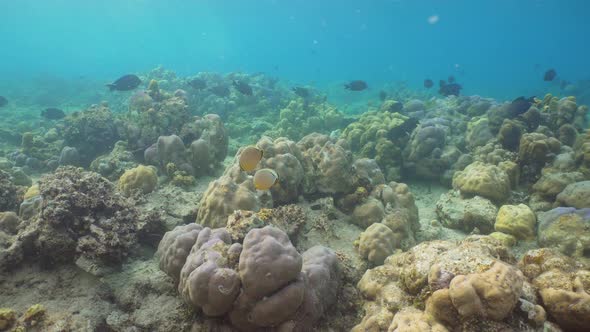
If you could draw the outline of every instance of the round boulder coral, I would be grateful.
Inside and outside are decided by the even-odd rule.
[[[512,235],[520,239],[530,239],[535,237],[536,217],[533,211],[527,206],[523,204],[518,205],[504,205],[499,209],[494,226],[496,231],[497,231]]]
[[[120,177],[119,182],[119,190],[127,196],[129,196],[134,192],[140,192],[144,194],[150,193],[156,188],[158,180],[156,170],[152,167],[140,165],[135,168],[128,170]]]
[[[374,223],[365,230],[361,235],[359,240],[358,249],[359,253],[363,258],[367,259],[372,263],[376,265],[381,265],[388,256],[392,254],[395,249],[400,247],[400,240],[390,228],[380,223]]]
[[[453,187],[461,192],[462,195],[479,195],[497,202],[502,202],[506,200],[510,193],[510,179],[506,172],[497,166],[481,163],[483,162],[474,162],[468,166],[462,171],[455,173],[453,180]]]

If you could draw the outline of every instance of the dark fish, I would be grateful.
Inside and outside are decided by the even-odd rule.
[[[189,81],[189,86],[197,90],[202,90],[206,88],[206,81],[202,79],[198,78],[196,78]]]
[[[455,83],[455,77],[452,75],[450,75],[447,80],[448,83]]]
[[[132,90],[136,88],[141,84],[141,80],[135,75],[130,74],[132,75],[125,75],[116,80],[114,83],[108,84],[105,86],[109,87],[110,91],[116,90],[119,91],[127,91]]]
[[[3,107],[7,105],[8,104],[8,100],[5,97],[1,96],[0,97],[0,107]]]
[[[60,109],[56,108],[47,108],[41,112],[41,115],[45,118],[49,120],[58,120],[63,118],[66,116],[64,112]]]
[[[354,80],[344,85],[345,89],[347,89],[353,91],[360,91],[364,90],[368,87],[366,82],[361,80]]]
[[[448,83],[443,80],[441,80],[440,82],[439,80],[440,89],[439,87],[438,93],[444,96],[451,96],[449,95],[459,96],[461,88],[463,87],[459,84],[457,83]]]
[[[243,81],[239,80],[234,80],[233,83],[234,88],[244,95],[252,96],[253,94],[253,92],[251,86],[247,83]]]
[[[292,90],[294,93],[300,97],[305,98],[309,97],[310,94],[308,89],[301,87],[293,87]]]
[[[385,100],[387,97],[387,92],[383,90],[382,89],[379,93],[379,98],[381,101],[385,101]]]
[[[414,129],[418,126],[419,122],[418,118],[413,117],[409,117],[404,123],[400,125],[395,127],[388,131],[387,135],[390,140],[395,141],[395,140],[405,136],[411,134]]]
[[[428,89],[432,88],[434,84],[432,80],[430,79],[425,79],[424,82],[424,87]]]
[[[514,100],[508,105],[506,109],[507,117],[511,119],[519,116],[524,113],[528,111],[531,106],[534,102],[534,96],[527,99],[523,95]]]
[[[546,71],[544,75],[544,81],[552,81],[557,75],[556,71],[554,69],[550,69]]]
[[[225,97],[229,96],[230,92],[229,88],[227,86],[223,85],[216,85],[218,86],[211,87],[210,90],[212,93],[220,97]]]

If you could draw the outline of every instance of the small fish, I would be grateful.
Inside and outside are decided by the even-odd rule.
[[[360,91],[365,90],[368,86],[366,82],[361,80],[354,80],[344,85],[345,89],[347,89],[353,91]]]
[[[430,79],[425,79],[423,84],[425,88],[429,89],[433,87],[434,84],[432,80]]]
[[[279,179],[278,175],[275,171],[271,169],[265,168],[266,169],[261,169],[256,172],[254,176],[253,182],[256,189],[264,191],[264,190],[268,190],[277,183]]]
[[[56,108],[47,108],[41,112],[41,115],[45,118],[49,120],[58,120],[63,118],[66,116],[64,112],[60,109]]]
[[[383,90],[382,89],[379,93],[379,98],[381,101],[385,101],[387,97],[387,92]]]
[[[544,81],[552,81],[557,75],[556,71],[554,69],[550,69],[546,71],[544,75]]]
[[[110,90],[111,91],[115,90],[120,91],[127,91],[132,90],[136,88],[141,84],[141,80],[136,75],[130,74],[129,75],[125,75],[121,77],[114,82],[106,85]]]
[[[241,153],[239,159],[239,165],[241,169],[246,172],[249,172],[255,169],[263,156],[263,150],[260,149],[254,146],[247,146]]]
[[[438,91],[438,93],[444,96],[451,96],[449,95],[459,96],[461,88],[463,87],[459,84],[457,83],[448,83],[443,80],[440,80],[439,83],[440,87]]]
[[[196,90],[201,90],[205,89],[207,85],[205,80],[199,78],[195,78],[195,79],[190,80],[188,84],[193,88]]]
[[[300,97],[305,98],[309,97],[310,94],[308,89],[303,87],[293,87],[292,90],[294,93]]]
[[[455,83],[455,77],[452,75],[450,75],[447,80],[448,83]]]
[[[528,111],[528,109],[532,106],[535,101],[534,96],[527,99],[523,95],[511,101],[513,102],[506,107],[507,117],[511,119],[517,117],[522,114]]]
[[[0,107],[3,107],[7,105],[8,104],[8,100],[5,97],[1,96],[0,97]]]
[[[227,86],[223,85],[216,85],[218,86],[211,87],[210,90],[212,93],[220,97],[225,97],[229,96],[230,92],[229,88]]]
[[[251,86],[247,83],[243,81],[239,80],[234,80],[233,83],[233,85],[237,91],[238,90],[241,93],[245,95],[252,96],[253,94],[253,92]]]

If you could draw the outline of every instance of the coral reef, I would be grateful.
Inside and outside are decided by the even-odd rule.
[[[526,205],[520,204],[518,205],[502,205],[498,211],[494,226],[495,230],[501,232],[511,235],[519,239],[531,239],[535,237],[536,216],[532,210]]]
[[[578,257],[584,257],[590,249],[590,208],[581,209],[577,209],[569,207],[559,207],[546,212],[539,213],[538,218],[538,239],[539,245],[543,247],[554,248],[567,255]]]
[[[135,192],[139,192],[145,194],[152,192],[157,186],[158,179],[155,168],[148,166],[140,165],[136,167],[128,170],[119,178],[118,189],[127,196],[131,195]]]
[[[134,206],[115,190],[114,185],[96,173],[83,171],[73,167],[61,167],[53,173],[42,178],[39,183],[39,192],[42,199],[39,212],[30,219],[25,219],[18,231],[17,240],[13,245],[22,251],[20,259],[24,259],[27,253],[33,251],[39,253],[32,259],[39,259],[46,264],[76,261],[82,268],[94,273],[101,273],[96,268],[119,264],[130,254],[139,241],[147,241],[147,234],[156,234],[161,231],[159,215],[155,212],[143,213],[137,210]],[[3,265],[6,269],[15,267]]]
[[[471,198],[462,198],[458,191],[454,190],[442,195],[436,204],[436,212],[438,219],[445,227],[461,230],[465,232],[471,232],[476,229],[483,234],[488,234],[493,230],[498,208],[489,200],[480,196],[475,196]]]
[[[119,138],[119,133],[114,115],[106,104],[92,106],[86,110],[68,115],[65,119],[65,123],[62,134],[65,146],[73,147],[78,151],[79,157],[79,161],[83,166],[87,166],[98,156],[110,150]]]
[[[18,205],[17,190],[16,186],[12,183],[10,175],[6,172],[0,170],[0,211],[14,211]]]
[[[387,257],[393,253],[395,249],[400,247],[401,241],[391,229],[385,225],[380,223],[374,223],[366,229],[360,236],[358,247],[359,254],[370,262],[376,265],[381,265]]]
[[[462,195],[479,195],[497,202],[504,202],[508,197],[510,193],[510,179],[504,170],[497,166],[482,163],[476,161],[465,168],[463,171],[457,172],[453,178],[453,187],[461,192]]]
[[[557,202],[562,206],[566,206],[578,208],[580,209],[585,208],[590,208],[590,181],[582,181],[569,184],[557,195]]]
[[[160,267],[179,282],[178,289],[185,301],[193,307],[202,309],[206,316],[227,316],[235,328],[244,331],[254,331],[266,328],[280,330],[287,328],[293,331],[308,331],[335,301],[340,287],[341,271],[340,263],[335,253],[329,249],[319,246],[312,247],[300,255],[284,232],[271,226],[251,229],[244,238],[243,244],[233,243],[229,232],[223,228],[213,229],[194,224],[178,227],[165,235],[159,247]]]

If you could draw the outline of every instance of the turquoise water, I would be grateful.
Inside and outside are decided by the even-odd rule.
[[[127,72],[144,72],[160,64],[182,75],[205,71],[233,72],[265,72],[287,80],[328,88],[350,79],[362,79],[368,81],[370,89],[366,94],[377,94],[383,83],[404,82],[411,88],[421,89],[424,78],[439,80],[453,74],[463,86],[465,95],[475,94],[504,99],[512,99],[519,95],[543,94],[548,91],[559,91],[559,82],[543,82],[542,77],[545,70],[555,67],[561,79],[573,82],[590,79],[590,44],[584,42],[590,30],[590,22],[587,18],[590,3],[583,0],[486,0],[423,1],[403,0],[347,1],[267,0],[252,1],[238,0],[173,0],[169,1],[141,0],[126,1],[26,0],[13,1],[1,0],[0,38],[2,45],[0,68],[3,86],[27,85],[40,77],[65,80],[93,79],[107,82]],[[436,24],[429,24],[428,17],[438,16]]]

